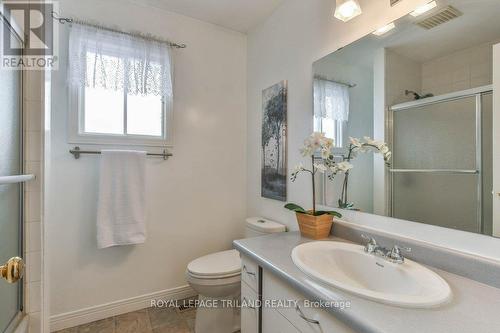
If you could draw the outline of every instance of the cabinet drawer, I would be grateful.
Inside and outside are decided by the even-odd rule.
[[[300,333],[300,331],[295,328],[292,324],[277,311],[273,309],[269,308],[265,308],[263,311],[263,326],[262,333]]]
[[[321,333],[325,332],[338,333],[355,333],[355,331],[335,318],[331,313],[319,308],[306,308],[303,306],[305,297],[287,284],[272,274],[264,272],[263,281],[263,300],[288,300],[297,302],[298,308],[293,306],[287,307],[282,307],[275,309],[279,312],[302,333]]]
[[[241,299],[242,303],[241,314],[241,333],[258,333],[259,315],[258,301],[258,297],[257,293],[250,288],[245,282],[241,282]]]
[[[259,289],[258,285],[259,281],[259,271],[257,263],[245,256],[242,256],[242,266],[241,279],[246,283],[257,293]]]

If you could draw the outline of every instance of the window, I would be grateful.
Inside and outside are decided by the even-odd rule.
[[[79,109],[80,116],[79,135],[108,135],[128,137],[137,136],[141,136],[160,139],[164,137],[164,122],[166,111],[162,96],[148,95],[133,95],[127,92],[123,89],[113,89],[98,87],[85,87],[82,88]],[[106,63],[115,63],[119,60],[109,56],[110,61]],[[87,53],[87,59],[95,57],[95,53]]]
[[[324,118],[318,117],[314,117],[314,132],[320,132],[324,133],[326,137],[334,139],[335,143],[335,148],[343,148],[345,141],[345,135],[347,124],[347,122]]]
[[[172,94],[170,56],[168,46],[137,37],[124,37],[124,35],[81,25],[71,28],[69,77],[71,93],[69,127],[69,141],[73,143],[124,144],[158,146],[171,145],[171,132]]]
[[[343,148],[345,144],[347,126],[349,117],[349,108],[350,106],[348,86],[347,85],[320,78],[314,78],[314,131],[323,133],[329,138],[334,139],[336,148]]]

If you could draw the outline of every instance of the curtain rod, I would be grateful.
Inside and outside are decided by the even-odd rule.
[[[54,10],[51,13],[52,18],[56,20],[61,24],[69,23],[68,24],[73,23],[83,25],[121,34],[127,35],[140,38],[147,40],[153,41],[166,44],[172,47],[180,49],[186,48],[188,46],[185,44],[181,44],[169,41],[155,36],[138,33],[134,33],[122,31],[117,29],[106,26],[85,21],[77,19],[64,17],[60,17]]]
[[[357,84],[353,84],[340,81],[333,80],[327,79],[327,78],[320,75],[314,75],[314,79],[317,79],[331,82],[339,84],[346,86],[350,88],[353,88],[357,86]]]

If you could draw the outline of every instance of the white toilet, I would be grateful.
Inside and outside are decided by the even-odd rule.
[[[240,330],[240,320],[239,309],[227,305],[234,304],[239,300],[241,285],[241,262],[238,250],[228,250],[207,255],[194,260],[188,264],[186,273],[188,282],[199,294],[199,301],[203,306],[198,307],[196,315],[195,328],[195,333],[231,333]],[[255,217],[246,219],[245,238],[261,236],[268,234],[286,231],[286,227],[279,223],[262,218]],[[209,305],[219,305],[218,307]]]

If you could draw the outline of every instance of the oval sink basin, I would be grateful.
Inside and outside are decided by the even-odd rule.
[[[374,255],[366,253],[363,247],[359,245],[332,241],[320,241],[301,244],[292,250],[292,259],[295,265],[307,275],[329,285],[377,302],[404,307],[419,308],[426,308],[437,307],[451,299],[451,290],[447,282],[434,272],[419,264],[408,259],[402,264],[395,264]]]

